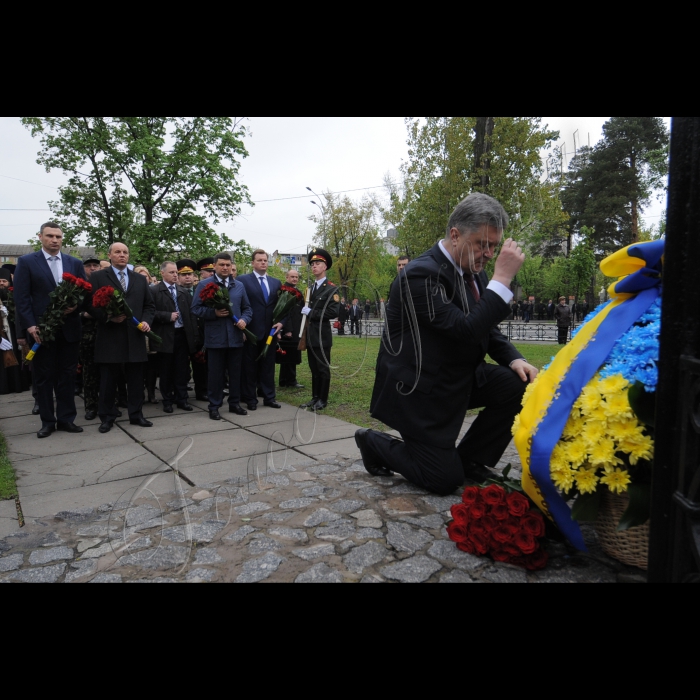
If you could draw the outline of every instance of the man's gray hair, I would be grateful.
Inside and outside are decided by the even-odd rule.
[[[167,267],[171,265],[175,265],[176,267],[176,263],[171,261],[167,261],[163,262],[160,268],[160,271],[163,272],[167,269]]]
[[[509,217],[502,205],[495,199],[487,195],[479,193],[473,193],[461,202],[454,211],[449,221],[448,230],[448,235],[452,228],[457,228],[462,234],[479,232],[486,225],[491,226],[503,232],[509,224]]]

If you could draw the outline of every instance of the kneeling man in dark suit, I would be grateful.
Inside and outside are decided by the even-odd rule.
[[[418,486],[440,495],[450,495],[468,479],[481,482],[495,475],[489,468],[495,468],[512,439],[511,429],[528,382],[534,381],[538,372],[495,327],[509,316],[513,296],[509,288],[526,257],[516,243],[507,239],[497,261],[493,279],[490,283],[483,269],[494,258],[508,223],[507,213],[497,201],[483,194],[472,194],[458,206],[451,218],[446,239],[408,266],[394,286],[388,308],[387,333],[378,360],[377,375],[371,410],[372,416],[402,433],[402,442],[379,432],[362,430],[355,436],[367,470],[376,477],[397,472]],[[460,445],[456,445],[467,411],[485,407]],[[485,364],[486,354],[499,364]]]

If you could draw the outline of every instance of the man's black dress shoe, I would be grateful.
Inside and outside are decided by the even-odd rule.
[[[221,421],[222,419],[220,414],[218,410],[213,410],[215,411],[210,411],[210,419],[214,421]]]
[[[84,432],[83,428],[75,425],[74,424],[62,423],[59,422],[57,425],[57,431],[61,432],[65,432],[73,434],[79,434]]]
[[[276,402],[265,402],[263,406],[274,409],[280,409],[282,408],[281,404],[280,404]]]
[[[229,412],[236,415],[241,416],[247,416],[248,412],[241,407],[240,405],[235,405],[237,406],[231,406]]]
[[[292,386],[292,388],[294,388],[298,390],[302,390],[305,389],[305,386],[302,385],[297,383],[297,384]]]
[[[160,403],[160,401],[153,396],[149,396],[148,403],[152,405],[159,405]],[[125,407],[120,404],[120,407]]]
[[[130,423],[131,425],[144,428],[149,428],[153,427],[153,423],[148,421],[143,418],[136,420],[131,420]]]
[[[355,436],[356,443],[361,453],[366,471],[371,475],[375,477],[392,477],[393,473],[379,462],[377,458],[370,451],[367,438],[370,431],[366,429],[360,429]]]
[[[316,403],[313,407],[314,412],[315,411],[321,411],[327,408],[328,404],[327,403],[320,400],[316,402]]]
[[[184,403],[186,404],[178,404],[178,409],[182,410],[186,412],[193,412],[194,409],[188,404]]]
[[[95,420],[97,416],[97,412],[95,411],[87,411],[85,415],[85,420],[89,422],[93,421]]]
[[[301,406],[300,408],[305,409],[311,409],[315,407],[316,403],[320,400],[316,397],[315,397],[311,399],[311,401]]]
[[[480,464],[472,462],[464,466],[465,478],[478,484],[483,484],[490,480],[496,479],[499,475],[494,471]]]
[[[36,416],[39,415],[40,415],[40,408],[38,403],[35,403],[34,407],[32,410],[32,415]]]
[[[248,411],[254,412],[257,411],[258,407],[257,404],[249,404],[247,405]]]
[[[50,437],[55,431],[55,425],[44,425],[40,431],[37,434],[38,439],[44,439]]]
[[[106,434],[110,432],[112,430],[114,423],[112,420],[106,420],[106,421],[102,423],[98,431],[102,434]]]
[[[164,405],[163,409],[164,413],[169,414],[173,414],[174,412],[173,406],[171,405]]]
[[[196,400],[199,401],[206,402],[208,401],[208,397],[205,395],[201,394],[197,394],[196,396]]]
[[[116,418],[121,418],[123,417],[123,413],[121,411],[117,410],[116,414]]]

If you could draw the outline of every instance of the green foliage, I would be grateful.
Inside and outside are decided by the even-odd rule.
[[[161,262],[165,258],[186,254],[203,256],[232,247],[232,241],[214,231],[213,226],[237,216],[243,203],[250,203],[247,188],[238,182],[241,160],[248,155],[242,140],[246,132],[239,117],[22,117],[22,123],[42,142],[38,162],[49,171],[59,169],[69,176],[68,185],[59,188],[59,200],[50,204],[53,213],[64,228],[66,245],[76,245],[84,235],[88,244],[104,252],[114,241],[123,241],[132,248],[132,259],[145,264]]]
[[[16,497],[18,493],[16,483],[16,478],[14,470],[7,454],[7,446],[4,436],[0,433],[0,500],[8,500]]]
[[[511,234],[523,242],[537,246],[562,236],[562,228],[567,219],[563,215],[556,185],[542,180],[543,169],[542,152],[560,135],[543,127],[540,117],[407,117],[409,160],[403,169],[403,189],[391,187],[391,209],[384,215],[395,224],[399,233],[398,245],[413,257],[421,254],[445,236],[449,215],[456,205],[472,192],[485,192],[500,201],[512,217]]]

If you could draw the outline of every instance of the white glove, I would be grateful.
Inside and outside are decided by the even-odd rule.
[[[4,339],[0,339],[0,351],[9,351],[13,349],[13,348],[12,344],[8,341]]]
[[[7,309],[5,306],[1,306],[0,309],[0,311],[3,315],[8,316],[9,314]]]
[[[306,306],[302,309],[302,314],[306,316],[310,315],[312,313],[312,309],[310,307]]]

